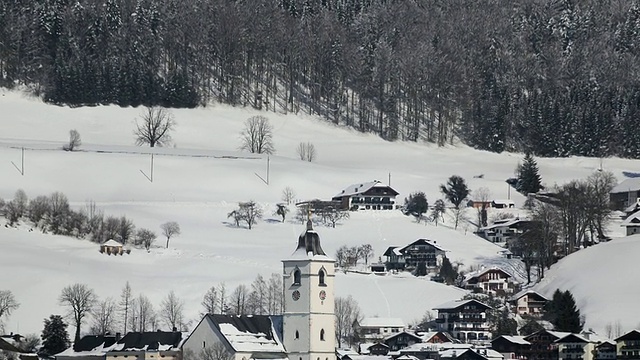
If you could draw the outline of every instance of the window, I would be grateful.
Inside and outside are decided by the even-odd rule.
[[[295,339],[299,339],[299,331],[296,330],[295,335]]]
[[[319,285],[322,286],[326,286],[325,281],[325,272],[321,269],[318,274],[319,278]]]
[[[324,329],[321,329],[320,334],[320,339],[321,341],[325,341],[325,333]]]
[[[294,276],[293,285],[300,285],[301,281],[301,272],[300,270],[296,268],[294,272]]]

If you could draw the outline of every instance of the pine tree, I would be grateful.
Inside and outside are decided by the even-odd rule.
[[[456,175],[452,175],[448,180],[446,185],[444,184],[440,186],[441,191],[449,201],[453,204],[456,209],[459,209],[461,204],[469,195],[470,191],[466,184],[465,180],[461,177]]]
[[[536,193],[542,189],[541,178],[538,172],[538,169],[536,161],[530,153],[526,153],[523,163],[519,167],[518,171],[518,175],[517,190],[522,194],[526,195],[530,193]]]
[[[406,213],[415,216],[418,222],[419,222],[423,214],[427,212],[428,208],[428,202],[426,196],[423,192],[417,192],[410,194],[408,198],[405,198],[405,205],[404,205]]]
[[[582,321],[579,308],[578,310],[573,296],[569,290],[563,292],[557,289],[554,293],[552,300],[545,305],[545,318],[553,324],[556,331],[560,331],[578,333],[582,330]]]
[[[52,356],[68,348],[70,343],[68,334],[66,329],[68,325],[65,323],[60,315],[51,315],[49,318],[44,320],[44,328],[42,334],[42,346],[40,350],[40,354],[46,356]]]
[[[439,276],[444,279],[445,283],[448,285],[450,285],[454,283],[458,276],[458,272],[457,271],[453,266],[447,257],[443,257],[443,261],[439,271]]]

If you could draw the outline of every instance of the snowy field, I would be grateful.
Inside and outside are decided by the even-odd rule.
[[[154,149],[134,146],[133,128],[143,109],[108,106],[71,108],[48,105],[15,92],[0,91],[0,197],[9,201],[17,189],[23,189],[30,198],[58,191],[65,193],[76,210],[92,199],[105,215],[126,216],[138,226],[159,232],[160,223],[177,220],[183,232],[164,249],[161,237],[149,253],[136,249],[129,255],[115,257],[99,254],[97,244],[88,241],[43,234],[24,225],[18,229],[0,227],[0,289],[10,289],[22,305],[7,321],[8,332],[40,333],[43,319],[54,313],[65,313],[56,301],[63,287],[77,282],[88,284],[102,298],[118,298],[125,281],[129,281],[135,294],[144,293],[157,306],[171,289],[185,301],[187,318],[198,322],[203,293],[210,287],[224,282],[230,291],[239,284],[249,284],[259,273],[266,277],[281,270],[280,260],[290,255],[304,226],[293,219],[281,224],[273,213],[285,186],[293,188],[299,200],[331,198],[349,185],[378,179],[399,190],[398,204],[413,191],[424,191],[430,203],[441,197],[438,187],[454,174],[464,177],[472,190],[487,186],[495,200],[508,198],[507,178],[512,177],[522,154],[497,154],[474,150],[462,145],[440,148],[426,144],[387,142],[376,137],[336,127],[311,117],[265,113],[219,105],[204,109],[174,110],[176,124],[173,147]],[[341,245],[372,244],[376,261],[389,246],[402,246],[421,238],[430,238],[449,251],[448,257],[469,267],[500,265],[522,278],[522,268],[517,260],[507,261],[498,255],[500,248],[473,235],[474,225],[468,223],[453,231],[450,222],[438,226],[418,224],[398,211],[356,213],[335,228],[316,225],[324,250],[332,256]],[[627,285],[640,282],[638,271],[627,270],[624,281],[614,281],[621,273],[613,269],[630,264],[615,260],[618,250],[630,257],[640,246],[627,239],[623,250],[616,240],[569,257],[550,272],[543,289],[551,293],[557,286],[573,290],[587,316],[587,326],[599,330],[618,318],[626,329],[636,326],[640,319],[620,315],[633,312],[633,302],[618,302],[619,298],[636,292]],[[339,274],[336,280],[336,296],[353,295],[367,316],[400,317],[410,324],[441,303],[463,297],[463,290],[409,276],[387,275]],[[266,179],[267,157],[239,152],[239,135],[247,118],[259,114],[267,116],[273,125],[276,154],[271,156],[268,186],[255,173]],[[542,179],[548,186],[587,176],[600,166],[599,158],[538,159]],[[265,208],[265,218],[251,230],[233,227],[226,215],[241,201],[254,200]],[[602,165],[622,179],[621,170],[638,170],[638,161],[605,159]],[[309,163],[297,159],[296,148],[300,142],[313,142],[318,154],[317,162]],[[83,143],[79,151],[71,153],[60,150],[72,128],[80,132]],[[150,173],[150,153],[155,153],[153,184],[141,172]],[[11,163],[21,166],[21,147],[25,148],[24,177]],[[511,190],[510,196],[520,208],[525,198]],[[575,269],[590,266],[595,274]],[[620,236],[621,230],[613,226],[613,236]],[[601,249],[610,249],[610,256],[600,254]],[[607,292],[598,286],[606,282]],[[595,252],[599,257],[585,258]],[[617,262],[609,267],[605,261]]]

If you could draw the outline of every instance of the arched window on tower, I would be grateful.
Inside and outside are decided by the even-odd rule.
[[[295,335],[295,339],[299,339],[299,331],[296,330]]]
[[[294,275],[293,285],[300,285],[301,281],[301,272],[300,270],[296,268],[293,275]]]
[[[319,285],[322,286],[326,286],[325,281],[325,274],[324,270],[320,269],[318,274],[319,278]]]
[[[321,341],[325,341],[325,333],[324,329],[321,329],[320,334],[320,339]]]

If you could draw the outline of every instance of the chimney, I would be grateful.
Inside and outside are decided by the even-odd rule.
[[[115,336],[115,340],[116,342],[120,340],[121,338],[121,334],[120,332],[116,332]]]

